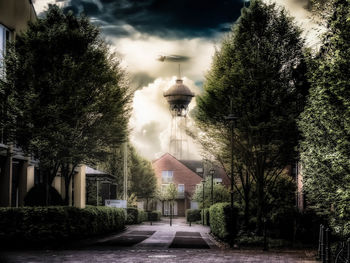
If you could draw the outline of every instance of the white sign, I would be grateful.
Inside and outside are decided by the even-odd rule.
[[[105,206],[119,208],[127,208],[127,201],[125,200],[105,200]]]

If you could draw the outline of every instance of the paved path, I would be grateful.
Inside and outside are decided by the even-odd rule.
[[[170,228],[168,219],[161,222],[155,223],[151,226],[149,223],[140,225],[129,226],[126,231],[117,235],[113,235],[103,238],[86,241],[83,245],[76,249],[58,250],[6,251],[0,258],[0,263],[35,262],[70,262],[74,263],[83,262],[109,262],[132,263],[143,263],[158,262],[167,263],[180,262],[199,263],[208,262],[212,263],[241,262],[283,263],[300,262],[308,263],[315,262],[302,251],[276,252],[245,251],[221,249],[209,234],[210,229],[208,227],[197,225],[188,226],[183,219],[175,219],[172,226]],[[196,243],[200,249],[194,249],[188,247],[196,247]],[[177,244],[186,248],[177,248]]]

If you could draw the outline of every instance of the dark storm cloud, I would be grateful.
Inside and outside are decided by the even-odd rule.
[[[215,1],[211,0],[70,0],[68,6],[65,7],[66,10],[71,10],[75,13],[79,13],[83,12],[90,17],[94,17],[101,21],[110,25],[130,25],[140,32],[163,37],[209,37],[218,32],[228,31],[230,24],[236,20],[240,14],[240,10],[243,5],[243,0],[219,0]],[[114,35],[127,34],[127,30],[120,30],[120,26],[115,28],[101,25],[103,31],[106,27],[106,33]]]
[[[133,87],[132,86],[133,90],[141,89],[142,87],[146,86],[150,83],[151,83],[156,79],[145,72],[139,72],[134,74],[133,74],[130,80],[131,80],[130,83],[132,83]]]

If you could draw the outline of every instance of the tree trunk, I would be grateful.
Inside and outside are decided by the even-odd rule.
[[[244,225],[247,230],[249,226],[250,212],[250,201],[249,190],[246,188],[244,191],[244,197],[245,201],[244,199],[245,204],[244,211]]]
[[[257,196],[258,200],[257,205],[257,233],[258,235],[262,235],[263,233],[263,226],[264,208],[264,178],[260,176],[259,177],[257,181]]]

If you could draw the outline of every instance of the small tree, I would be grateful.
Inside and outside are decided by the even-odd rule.
[[[230,200],[230,195],[229,191],[226,187],[221,184],[214,183],[213,186],[213,201],[215,205],[215,203],[224,202],[229,202]],[[210,207],[211,205],[211,181],[207,180],[204,185],[204,208]],[[199,207],[203,209],[203,184],[200,184],[196,189],[196,190],[192,198],[195,201],[199,203]]]
[[[170,225],[172,225],[172,220],[174,213],[174,207],[175,199],[176,199],[178,195],[178,191],[176,185],[174,183],[170,183],[167,187],[166,190],[166,194],[168,202],[169,200],[170,206]]]

